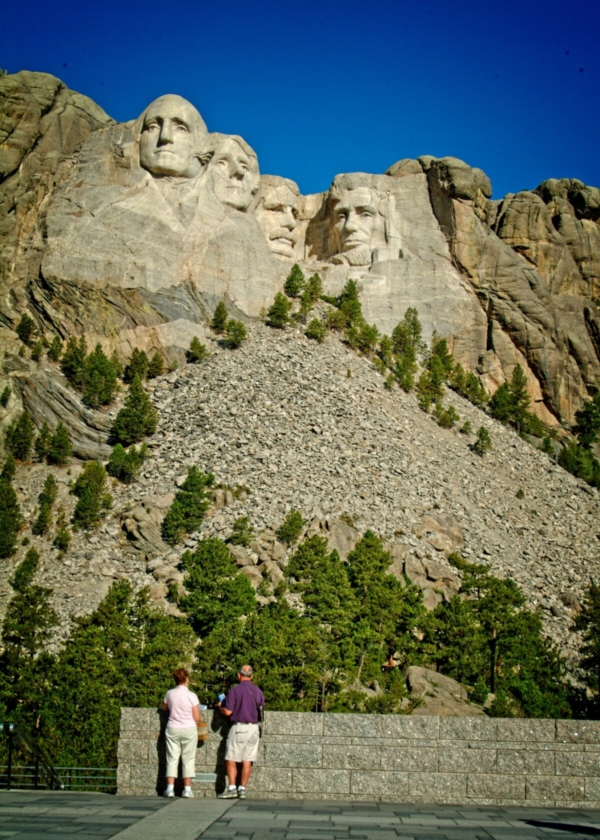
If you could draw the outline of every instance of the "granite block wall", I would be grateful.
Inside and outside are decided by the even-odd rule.
[[[600,808],[600,721],[570,721],[378,715],[320,714],[267,712],[258,757],[247,794],[257,798],[376,800],[407,802]],[[164,790],[164,715],[157,710],[123,708],[119,746],[118,790],[120,794],[147,795]],[[194,789],[197,796],[214,796],[225,786],[224,753],[228,724],[217,712],[203,713],[211,728],[210,740],[197,749]]]

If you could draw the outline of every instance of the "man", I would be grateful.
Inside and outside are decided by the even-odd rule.
[[[238,672],[238,684],[231,689],[224,700],[220,701],[217,705],[223,715],[230,717],[232,725],[227,740],[225,757],[228,787],[219,797],[224,799],[245,798],[247,785],[251,775],[253,763],[257,757],[259,742],[259,708],[264,708],[264,697],[262,691],[252,683],[253,671],[251,665],[243,665]],[[237,773],[241,769],[240,784],[236,789]]]
[[[266,175],[261,177],[261,185],[260,202],[256,211],[256,216],[270,247],[271,251],[278,257],[293,259],[294,249],[298,237],[297,226],[297,221],[299,209],[299,188],[293,181],[282,177]]]

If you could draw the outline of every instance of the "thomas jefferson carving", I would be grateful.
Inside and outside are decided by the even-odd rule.
[[[207,176],[209,187],[220,202],[224,205],[243,212],[247,211],[256,198],[260,183],[260,177],[257,157],[253,150],[241,137],[224,135],[216,133],[212,135],[215,151],[207,170]]]

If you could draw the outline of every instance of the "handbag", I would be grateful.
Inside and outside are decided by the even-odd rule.
[[[197,722],[198,743],[209,741],[209,724],[203,721]]]

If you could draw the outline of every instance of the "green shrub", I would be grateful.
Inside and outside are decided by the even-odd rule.
[[[50,448],[47,455],[48,463],[57,465],[64,465],[72,453],[72,447],[70,437],[67,429],[62,422],[59,422],[56,431],[51,439]]]
[[[576,425],[573,430],[577,436],[580,444],[585,448],[590,448],[597,442],[600,437],[600,391],[598,391],[591,400],[585,401],[582,407],[575,414]]]
[[[85,463],[82,473],[78,476],[72,491],[79,498],[74,510],[72,522],[74,528],[89,530],[96,527],[112,505],[112,498],[107,488],[107,476],[105,468],[98,461],[90,461]]]
[[[247,331],[245,325],[240,321],[231,319],[226,323],[225,334],[225,343],[229,348],[234,349],[240,347],[243,342],[247,337]]]
[[[48,349],[47,354],[48,358],[52,361],[57,362],[59,361],[62,355],[63,349],[63,343],[60,337],[58,335],[53,338]]]
[[[132,483],[136,478],[147,455],[148,449],[146,444],[142,444],[138,450],[135,446],[131,446],[128,451],[119,443],[113,449],[106,467],[107,473],[113,477],[126,484]]]
[[[460,429],[459,432],[466,435],[474,433],[473,432],[471,421],[467,420]]]
[[[315,340],[319,343],[323,342],[327,334],[327,327],[322,320],[316,318],[311,320],[306,329],[305,334],[308,338]]]
[[[395,384],[396,380],[395,376],[391,373],[386,377],[384,384],[384,387],[388,390],[393,390],[394,382]]]
[[[6,408],[12,392],[10,386],[6,385],[0,395],[0,405],[4,408]]]
[[[591,485],[596,487],[600,487],[600,461],[594,457],[591,451],[584,447],[575,440],[561,448],[558,459],[559,465],[575,476],[582,479]]]
[[[277,537],[280,541],[290,545],[297,541],[303,530],[304,526],[304,520],[299,511],[292,509],[287,515],[277,532]]]
[[[39,340],[33,345],[31,353],[31,359],[34,361],[40,361],[44,351],[44,345],[43,341]]]
[[[141,380],[145,379],[147,375],[149,363],[145,351],[134,348],[130,359],[124,370],[123,377],[124,382],[128,384],[132,383],[136,376]]]
[[[199,528],[210,503],[207,491],[214,484],[214,475],[201,473],[195,465],[188,469],[187,475],[165,517],[162,524],[162,536],[168,544],[175,545],[181,541],[186,534],[191,533]]]
[[[52,441],[52,435],[47,423],[44,421],[34,445],[34,450],[40,462],[43,462],[47,457],[51,447]]]
[[[284,291],[287,296],[291,298],[298,298],[305,286],[305,280],[304,275],[298,264],[296,262],[292,267],[290,272],[288,275],[284,284]]]
[[[20,340],[25,344],[30,345],[33,337],[37,330],[35,323],[31,317],[24,313],[21,318],[16,328],[16,332]]]
[[[483,705],[489,695],[489,690],[482,676],[480,675],[475,683],[473,690],[470,697],[470,701],[477,704]]]
[[[249,546],[254,536],[254,528],[250,520],[246,515],[235,520],[232,527],[232,532],[227,541],[231,545]]]
[[[6,450],[12,453],[14,457],[21,461],[25,461],[29,459],[35,435],[35,430],[32,419],[28,413],[24,411],[16,422],[13,421],[7,428],[5,435],[5,446]]]
[[[472,450],[477,454],[481,456],[492,449],[492,444],[491,437],[487,429],[483,426],[478,429],[476,440],[472,446]]]
[[[347,316],[340,310],[336,308],[328,310],[326,323],[329,329],[336,331],[341,331],[347,326],[348,322]]]
[[[525,494],[522,488],[519,488],[516,494],[516,498],[520,500],[522,500],[525,496]]]
[[[446,409],[441,402],[438,402],[434,410],[434,415],[439,426],[443,428],[453,428],[456,423],[460,418],[453,406],[448,406]]]
[[[290,314],[291,304],[287,297],[279,291],[275,296],[274,302],[267,312],[267,324],[272,327],[282,329],[290,322]]]
[[[143,387],[140,377],[136,375],[131,384],[123,407],[118,413],[111,430],[111,438],[114,443],[121,443],[125,446],[141,441],[143,437],[153,434],[156,430],[158,415],[150,398]]]
[[[165,369],[165,364],[163,356],[157,351],[153,355],[149,363],[147,376],[150,380],[163,375]]]
[[[186,358],[189,363],[196,363],[208,357],[209,354],[205,345],[204,346],[195,335],[191,340],[189,349],[186,352]]]

